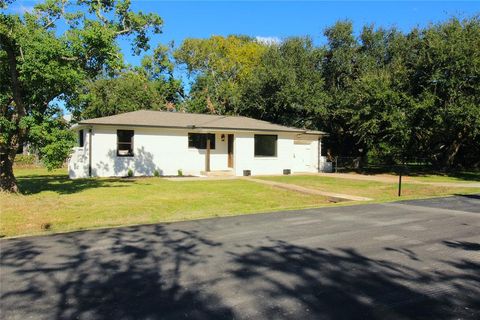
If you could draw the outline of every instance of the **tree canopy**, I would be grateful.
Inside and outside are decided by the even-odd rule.
[[[185,66],[190,75],[194,76],[195,80],[190,91],[190,97],[186,102],[186,108],[192,111],[220,114],[236,113],[240,100],[240,87],[245,80],[252,76],[253,68],[257,66],[263,53],[266,49],[266,46],[249,37],[232,35],[227,37],[213,36],[207,39],[186,39],[174,53],[177,63],[181,66]]]
[[[394,28],[387,29],[366,25],[357,36],[350,21],[340,21],[325,30],[326,45],[314,46],[309,38],[288,38],[277,44],[263,45],[245,37],[214,37],[207,39],[186,39],[175,54],[178,63],[187,65],[187,70],[194,73],[191,93],[185,102],[186,108],[194,111],[245,115],[282,124],[326,131],[330,133],[330,146],[336,155],[353,156],[362,153],[374,161],[385,163],[396,163],[408,158],[423,158],[441,168],[480,167],[480,105],[479,101],[480,69],[480,22],[477,16],[462,20],[453,18],[445,22],[413,29],[405,34]],[[246,45],[254,49],[245,60],[241,48]],[[236,51],[228,48],[232,45],[240,48]],[[230,51],[235,53],[234,57],[229,56]]]
[[[47,0],[36,5],[34,10],[23,15],[0,13],[0,83],[1,132],[0,139],[0,189],[10,191],[18,190],[12,167],[16,152],[23,143],[28,140],[33,126],[41,125],[46,121],[51,123],[55,99],[62,98],[68,100],[87,81],[95,78],[101,73],[111,74],[123,67],[124,63],[117,41],[120,36],[130,39],[133,53],[138,54],[149,48],[149,32],[160,33],[163,22],[157,14],[136,13],[131,10],[129,0],[109,0],[103,1],[81,0],[74,1],[64,0]],[[50,152],[48,147],[39,148],[40,156],[64,158],[69,148],[57,148],[55,152]],[[45,130],[45,133],[57,132]],[[56,146],[68,146],[60,143]],[[2,6],[9,5],[5,1]],[[56,134],[57,139],[62,135]]]
[[[126,68],[113,77],[104,75],[96,80],[87,82],[83,88],[79,89],[77,94],[68,101],[71,108],[81,118],[93,118],[113,115],[126,112],[145,109],[160,110],[175,110],[179,105],[184,95],[181,81],[175,78],[173,74],[174,65],[168,55],[168,48],[160,46],[154,50],[154,55],[143,56],[141,66]]]

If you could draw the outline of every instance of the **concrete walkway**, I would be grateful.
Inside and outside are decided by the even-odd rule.
[[[190,177],[168,177],[162,178],[169,181],[181,182],[198,181],[207,181],[226,180],[230,180],[239,179],[239,177],[235,176],[194,176]]]
[[[368,201],[373,199],[365,197],[336,193],[322,191],[315,189],[308,188],[292,184],[266,180],[257,179],[253,178],[245,178],[246,180],[268,185],[284,189],[298,192],[306,194],[325,196],[331,199],[331,201],[335,202],[348,200],[353,201]]]

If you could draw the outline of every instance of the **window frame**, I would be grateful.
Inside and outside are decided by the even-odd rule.
[[[254,158],[277,158],[278,156],[278,135],[274,134],[254,134]],[[257,155],[257,145],[256,141],[257,137],[275,137],[275,150],[274,155]]]
[[[202,150],[206,150],[207,148],[206,143],[207,139],[206,141],[207,134],[211,136],[210,142],[210,150],[215,150],[216,146],[216,134],[214,133],[204,133],[188,132],[187,138],[188,140],[188,149]],[[198,147],[193,145],[193,147],[190,142],[192,142],[191,141],[190,137],[194,135],[205,136],[205,148],[202,148],[202,146]]]
[[[116,145],[117,153],[116,151],[117,157],[134,157],[134,140],[135,132],[134,130],[118,129],[117,130],[117,147]],[[130,142],[120,142],[119,139],[119,132],[121,132],[122,131],[127,132],[131,132],[131,135]],[[120,144],[124,145],[129,144],[130,146],[130,153],[126,154],[120,154],[119,151],[120,151],[119,146]]]

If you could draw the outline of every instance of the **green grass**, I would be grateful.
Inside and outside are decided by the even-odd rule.
[[[446,172],[427,170],[429,171],[415,169],[410,168],[406,176],[407,176],[414,180],[426,182],[448,182],[457,183],[480,182],[480,170],[474,171],[458,171]],[[398,176],[398,173],[392,170],[386,170],[382,168],[375,170],[367,168],[363,170],[363,174],[375,176],[375,175],[394,176]],[[344,173],[358,173],[355,171],[350,171],[341,171]]]
[[[0,194],[1,209],[0,222],[0,236],[26,235],[77,230],[112,226],[186,220],[213,217],[321,206],[328,204],[327,198],[296,193],[242,180],[194,181],[169,181],[162,178],[116,179],[92,179],[70,180],[63,169],[50,172],[40,168],[33,169],[17,169],[16,174],[23,195]]]
[[[398,183],[393,183],[381,182],[338,178],[310,175],[296,175],[292,176],[261,177],[260,179],[289,183],[301,186],[324,191],[354,195],[371,198],[376,202],[399,200],[398,193]],[[418,184],[406,183],[402,183],[402,199],[412,199],[447,195],[460,194],[476,193],[480,192],[480,188],[471,188],[449,187]]]
[[[459,172],[440,174],[414,174],[410,175],[412,179],[420,181],[429,182],[454,182],[452,183],[460,182],[464,183],[473,182],[480,182],[480,171],[470,171],[468,172]]]

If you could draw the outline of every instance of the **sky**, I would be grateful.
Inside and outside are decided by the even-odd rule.
[[[351,1],[170,1],[148,0],[132,0],[133,11],[154,12],[160,15],[164,22],[163,33],[152,38],[151,43],[153,49],[159,43],[168,44],[171,40],[178,47],[185,38],[205,38],[215,35],[244,34],[268,41],[278,41],[291,36],[310,36],[318,46],[326,42],[322,32],[339,20],[349,20],[353,22],[355,32],[359,32],[366,23],[381,27],[395,27],[405,32],[415,27],[426,26],[430,23],[437,23],[453,17],[465,18],[480,14],[480,1]],[[10,6],[9,11],[20,13],[30,10],[37,1],[18,0]],[[127,62],[137,66],[142,58],[132,55],[127,41],[121,41],[120,46]],[[182,78],[187,90],[191,81],[182,70],[177,70],[176,75]]]
[[[467,17],[480,13],[480,1],[461,2],[457,1],[427,1],[423,2],[409,1],[294,1],[170,1],[148,0],[132,0],[132,7],[135,11],[152,12],[158,13],[164,21],[163,34],[156,36],[152,39],[152,48],[159,42],[165,44],[172,41],[178,46],[186,37],[204,38],[214,35],[245,34],[254,37],[259,37],[267,41],[277,41],[290,36],[300,36],[309,35],[317,45],[325,42],[323,35],[324,29],[339,20],[347,19],[352,21],[357,32],[366,24],[373,24],[377,26],[388,27],[394,26],[405,32],[416,26],[422,26],[446,20],[452,16]],[[11,5],[9,10],[21,13],[26,10],[30,10],[36,1],[18,0]],[[127,61],[135,65],[139,63],[140,58],[131,55],[127,41],[121,41],[121,47]]]

